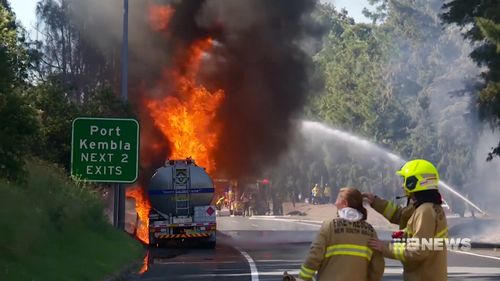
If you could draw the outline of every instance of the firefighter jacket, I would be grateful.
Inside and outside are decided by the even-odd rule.
[[[447,238],[448,232],[446,217],[443,209],[439,204],[427,203],[423,203],[416,208],[413,206],[402,208],[389,201],[378,198],[376,198],[372,205],[375,210],[383,215],[390,221],[404,227],[404,238],[415,238],[411,241],[417,241],[418,245],[410,245],[410,240],[406,240],[397,241],[385,246],[383,250],[384,257],[400,260],[403,264],[405,281],[440,281],[447,280],[447,250],[444,244],[442,250],[430,249],[432,247],[423,247],[424,241],[433,241],[429,238]],[[412,213],[411,214],[407,220],[408,213]]]
[[[245,192],[241,195],[240,200],[244,203],[249,203],[251,199],[249,194]]]
[[[318,186],[314,186],[316,187],[313,187],[312,192],[313,197],[319,197],[320,195],[320,188]]]
[[[375,230],[370,224],[363,220],[359,219],[356,221],[349,220],[342,218],[338,218],[324,222],[311,246],[309,253],[299,272],[299,278],[303,280],[311,280],[317,272],[317,281],[335,281],[339,280],[362,281],[371,280],[369,281],[381,280],[384,270],[384,260],[382,254],[371,250],[367,245],[370,238],[377,237]]]
[[[327,197],[331,197],[332,193],[332,190],[330,186],[326,186],[324,189],[324,196]]]
[[[222,196],[217,200],[216,204],[217,208],[220,208],[218,209],[222,208],[225,198],[226,197]]]
[[[406,207],[401,207],[397,205],[390,201],[385,200],[375,196],[375,199],[371,206],[379,213],[383,215],[386,219],[390,221],[391,223],[399,225],[399,229],[405,229],[408,221],[415,209],[413,202]]]

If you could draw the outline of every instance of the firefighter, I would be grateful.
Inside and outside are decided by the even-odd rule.
[[[250,216],[250,211],[251,195],[249,192],[245,191],[244,191],[241,196],[240,199],[243,205],[243,216]]]
[[[281,192],[277,192],[274,198],[273,203],[273,215],[283,215],[283,199],[282,201],[283,196],[282,196]]]
[[[235,197],[234,192],[231,187],[230,187],[227,193],[227,205],[229,209],[231,214],[233,214],[234,210],[234,205]]]
[[[352,188],[342,188],[339,193],[336,204],[338,211],[337,215],[338,217],[332,220],[325,221],[321,227],[318,234],[312,244],[305,261],[302,265],[299,274],[299,278],[303,280],[312,280],[315,274],[317,274],[316,280],[320,281],[353,280],[351,281],[381,280],[384,269],[384,259],[380,252],[372,251],[368,246],[368,241],[372,238],[376,238],[377,234],[372,226],[366,222],[367,212],[363,205],[363,197],[359,190]]]
[[[217,210],[221,210],[224,204],[225,198],[225,197],[221,195],[217,201],[216,202],[216,206]]]
[[[318,185],[319,184],[315,184],[311,191],[312,197],[312,202],[315,206],[316,205],[319,203],[320,195],[320,189]]]
[[[382,253],[385,257],[401,261],[404,269],[403,275],[405,281],[440,281],[447,280],[447,256],[446,245],[443,250],[420,247],[407,247],[404,238],[409,238],[422,245],[422,240],[430,241],[434,238],[446,238],[448,231],[445,213],[441,205],[442,201],[438,190],[439,174],[434,165],[426,160],[418,159],[407,162],[397,173],[402,177],[404,190],[411,203],[408,207],[402,208],[389,201],[377,197],[371,194],[364,194],[374,209],[393,223],[399,224],[402,231],[398,233],[397,238],[403,238],[401,242],[396,241],[390,245],[383,243],[377,239],[372,239],[369,244],[371,248]]]
[[[324,192],[324,190],[322,186],[319,186],[318,189],[319,190],[317,198],[318,204],[323,204]]]
[[[326,184],[324,190],[324,202],[325,204],[329,204],[331,199],[332,191],[331,187]]]

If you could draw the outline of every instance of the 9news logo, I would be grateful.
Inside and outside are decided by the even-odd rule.
[[[409,251],[441,251],[445,250],[464,251],[469,251],[471,248],[471,238],[394,238],[389,246],[391,250],[396,247],[401,247],[401,244],[404,244],[405,249]]]

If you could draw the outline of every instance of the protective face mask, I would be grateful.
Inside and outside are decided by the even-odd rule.
[[[338,213],[339,217],[349,221],[354,222],[362,220],[363,216],[363,214],[359,211],[353,208],[347,207],[338,210]]]

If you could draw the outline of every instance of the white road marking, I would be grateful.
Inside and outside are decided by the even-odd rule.
[[[304,261],[299,259],[293,260],[276,259],[260,260],[260,259],[256,261],[260,263],[262,262],[263,263],[267,262],[267,263],[271,262],[275,262],[290,263],[296,263],[300,264]]]
[[[484,274],[500,274],[500,268],[494,267],[476,267],[456,266],[448,266],[448,274],[454,274],[454,276],[459,275],[457,274],[463,275]],[[384,274],[402,274],[403,270],[402,268],[386,268]]]
[[[301,222],[311,224],[322,224],[323,222],[324,221],[309,220],[297,219],[285,218],[281,218],[270,216],[251,216],[253,217],[249,217],[249,219],[254,220],[267,220],[278,221],[297,222]]]
[[[258,220],[277,221],[282,221],[292,223],[305,224],[303,225],[313,226],[319,228],[320,228],[323,221],[302,220],[293,219],[275,218],[251,217],[248,219],[254,220]]]
[[[203,278],[225,277],[243,277],[251,275],[248,273],[221,273],[215,274],[211,273],[213,274],[205,274],[187,275],[183,276],[183,277],[196,279]],[[163,276],[161,280],[165,280]],[[219,279],[214,279],[217,280]]]
[[[500,268],[494,267],[469,267],[450,266],[448,269],[448,274],[460,275],[489,274],[500,274]],[[383,275],[402,275],[403,271],[402,267],[392,268],[393,267],[388,268],[386,267]],[[279,276],[284,273],[281,271],[268,271],[266,272],[261,272],[261,275],[266,276]],[[292,275],[298,275],[300,270],[287,270],[288,273]]]
[[[450,250],[448,251],[460,254],[475,256],[480,257],[487,258],[495,260],[500,260],[500,257],[497,257],[485,255],[469,252],[460,251],[454,250]]]
[[[235,247],[245,258],[249,264],[251,273],[251,281],[259,281],[259,274],[255,263],[253,259],[248,253],[244,251],[240,248],[239,247]]]
[[[152,264],[171,265],[180,265],[189,264],[187,265],[194,264],[233,264],[237,262],[231,261],[160,261],[154,260],[154,263]]]

